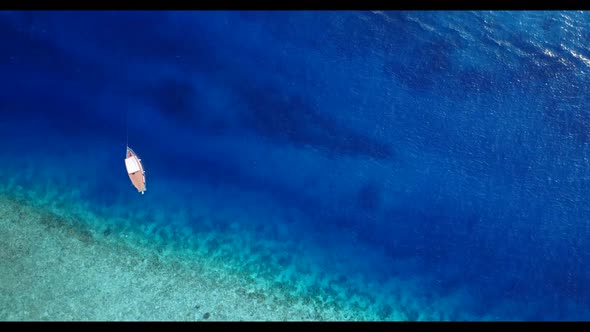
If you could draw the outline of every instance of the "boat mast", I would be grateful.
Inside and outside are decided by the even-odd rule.
[[[125,121],[126,137],[126,147],[128,147],[128,115],[127,117],[128,110],[129,109],[125,108]]]

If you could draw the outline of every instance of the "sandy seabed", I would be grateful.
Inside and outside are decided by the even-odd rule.
[[[267,321],[294,320],[346,319],[346,314],[338,314],[333,307],[317,305],[316,301],[308,301],[307,305],[283,298],[251,290],[236,276],[220,271],[208,270],[198,262],[190,262],[168,257],[164,258],[156,252],[150,252],[125,244],[114,238],[110,239],[60,221],[58,216],[23,204],[5,196],[0,196],[0,320],[8,321],[39,320],[176,320],[198,321],[203,320],[263,320]]]

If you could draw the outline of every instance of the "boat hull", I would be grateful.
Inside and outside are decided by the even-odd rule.
[[[128,174],[131,181],[133,185],[137,190],[143,194],[146,190],[145,172],[141,163],[141,159],[135,154],[133,150],[127,147],[126,157],[125,161]]]

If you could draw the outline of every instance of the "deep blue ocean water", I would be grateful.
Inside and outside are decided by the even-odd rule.
[[[0,12],[0,141],[6,166],[17,156],[75,154],[78,149],[104,157],[92,166],[105,171],[75,178],[84,185],[83,198],[99,209],[116,203],[145,204],[171,214],[192,208],[183,203],[188,195],[220,213],[247,214],[254,224],[289,223],[290,234],[275,234],[299,242],[317,238],[318,248],[292,255],[336,255],[344,245],[381,250],[383,257],[352,256],[343,258],[375,283],[374,292],[392,276],[422,280],[417,287],[425,298],[462,291],[470,298],[459,308],[474,318],[492,313],[498,320],[590,320],[590,310],[590,106],[590,15],[582,11],[486,12],[359,12],[353,11],[233,12],[229,11],[177,12],[26,12]],[[122,161],[128,133],[129,144],[145,162],[148,190],[142,197],[130,186]],[[68,170],[69,165],[31,160],[53,170]],[[10,173],[1,173],[1,181],[8,181]],[[177,187],[168,187],[165,181],[176,181]],[[288,211],[276,219],[275,210]],[[356,241],[337,241],[352,236]]]

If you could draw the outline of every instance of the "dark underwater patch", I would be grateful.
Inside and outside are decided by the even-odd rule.
[[[139,96],[145,98],[151,102],[156,110],[166,117],[173,119],[180,125],[186,124],[187,121],[192,121],[197,111],[194,95],[196,91],[189,81],[180,77],[172,76],[158,79],[150,83],[139,91]]]
[[[292,144],[299,147],[309,146],[317,148],[329,155],[337,154],[357,156],[366,156],[378,159],[385,159],[394,156],[393,150],[389,145],[377,141],[369,137],[345,128],[337,126],[329,117],[320,113],[302,97],[285,94],[271,87],[267,89],[244,88],[240,91],[240,95],[246,103],[247,109],[241,113],[240,117],[244,127],[250,128],[259,134],[276,142],[281,142],[287,144]]]
[[[371,15],[368,13],[361,13],[355,12],[342,15],[342,14],[332,17],[327,28],[325,37],[326,42],[317,47],[328,47],[341,57],[359,57],[370,56],[370,52],[386,51],[389,45],[399,43],[400,38],[403,38],[403,31],[396,31],[396,34],[389,35],[390,28],[384,20],[380,19],[375,19],[369,22],[361,19],[361,15]]]
[[[202,91],[205,87],[198,88],[186,77],[176,75],[174,76],[166,76],[157,79],[145,85],[136,87],[132,89],[131,93],[136,96],[139,100],[148,102],[158,112],[163,116],[172,120],[179,127],[186,128],[193,131],[197,131],[201,134],[225,134],[232,127],[228,118],[229,114],[222,114],[220,109],[215,107],[210,101],[211,97],[207,95],[206,91]]]
[[[557,25],[558,27],[558,22],[557,18],[552,16],[553,17],[550,17],[543,19],[541,24],[540,25],[542,29],[546,32],[551,32]]]
[[[459,90],[463,93],[485,93],[493,91],[497,91],[500,87],[499,82],[493,74],[489,72],[481,70],[471,69],[466,69],[458,72],[457,79],[459,86],[458,92]]]
[[[422,92],[430,91],[436,86],[443,84],[447,73],[452,69],[450,57],[453,49],[449,43],[441,40],[437,41],[433,40],[424,43],[412,49],[410,53],[405,55],[405,58],[396,57],[392,57],[386,60],[383,67],[384,74],[395,79],[411,90]]]
[[[379,208],[381,204],[380,189],[375,183],[370,182],[363,185],[358,192],[357,203],[358,207],[365,211],[370,212],[375,210]]]

